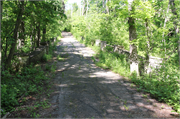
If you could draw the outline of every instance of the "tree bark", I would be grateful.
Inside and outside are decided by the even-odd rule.
[[[149,56],[150,48],[150,43],[149,32],[149,28],[148,19],[145,20],[146,24],[145,22],[146,30],[147,42],[146,40],[147,44],[146,57],[145,65],[143,66],[147,67],[147,69],[146,73],[150,73],[148,71],[149,67],[150,69],[149,64],[149,58],[150,54]]]
[[[65,13],[65,5],[64,0],[62,0],[62,4],[63,8],[62,6],[63,10],[64,15]]]
[[[165,17],[164,24],[163,28],[164,27],[165,29],[167,20],[167,15]],[[163,37],[164,47],[166,44],[165,38],[164,35],[164,31],[163,33]],[[167,14],[169,13],[169,4],[167,10],[166,14]],[[165,48],[165,58],[166,56],[166,46]]]
[[[180,36],[178,36],[179,30],[179,26],[178,28],[179,24],[177,23],[178,19],[178,16],[176,11],[175,4],[174,0],[169,0],[169,3],[171,7],[171,10],[175,17],[175,19],[173,23],[175,28],[174,28],[176,36],[176,37],[178,40],[177,44],[178,43],[177,47],[178,49],[179,63],[179,71],[180,69]]]
[[[44,25],[43,32],[42,40],[41,41],[41,45],[46,45],[46,25]]]
[[[86,11],[86,9],[84,8],[86,8],[85,5],[86,7],[86,2],[87,1],[83,0],[83,10],[82,14],[85,15]]]
[[[22,16],[24,9],[24,1],[20,1],[19,4],[20,2],[20,7],[16,22],[15,27],[13,31],[13,37],[14,41],[11,45],[11,47],[8,57],[6,61],[6,66],[7,70],[9,67],[10,69],[11,61],[13,57],[17,42],[17,34],[19,26],[21,22]]]
[[[36,39],[36,27],[34,25],[33,34],[33,39],[32,37],[33,41],[32,45],[33,43],[32,47],[32,51],[36,50],[35,49],[36,43],[37,42]]]
[[[0,8],[1,6],[0,12],[0,16],[2,22],[2,17],[3,5],[3,1],[0,1]],[[1,21],[0,24],[1,26]]]
[[[109,0],[106,0],[106,13],[110,14],[109,13],[109,6],[108,8],[107,4]]]
[[[0,27],[1,27],[2,17],[2,13],[3,7],[2,9],[3,5],[3,1],[0,1],[0,9],[1,7],[0,12]],[[1,56],[2,54],[1,53],[1,48],[0,50],[0,66],[2,66],[1,63],[1,58],[2,60]],[[1,43],[1,33],[0,35],[0,45]],[[1,32],[1,28],[0,29]],[[2,46],[2,45],[1,44],[1,46]]]
[[[37,44],[36,42],[37,46],[38,47],[39,47],[40,39],[40,21],[37,26]]]
[[[179,38],[178,45],[178,49],[179,61],[179,71],[180,69],[180,35]]]
[[[87,17],[88,7],[88,3],[89,5],[88,0],[87,1],[87,6],[86,11],[86,15]]]
[[[135,20],[131,15],[135,14],[133,13],[135,9],[134,7],[133,0],[128,0],[129,5],[129,9],[130,15],[128,22],[129,26],[129,40],[132,41],[135,39],[137,39],[137,36],[135,24]],[[139,74],[138,60],[137,53],[137,49],[136,45],[132,44],[130,46],[130,57],[129,55],[130,61],[130,69],[131,73],[135,71],[137,74],[138,76]]]
[[[46,24],[43,29],[43,40],[45,43],[46,38],[45,34],[46,36]]]
[[[25,28],[24,21],[22,21],[21,24],[22,36],[21,42],[24,43],[20,45],[24,45],[25,39]]]
[[[105,0],[103,0],[102,3],[103,4],[102,13],[105,13],[105,9],[104,11],[105,5]]]

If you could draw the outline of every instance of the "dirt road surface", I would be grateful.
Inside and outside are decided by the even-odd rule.
[[[172,111],[171,107],[159,102],[147,95],[141,92],[138,92],[136,88],[129,82],[123,79],[123,77],[111,71],[100,69],[102,68],[97,67],[91,59],[91,57],[94,53],[91,49],[86,47],[82,44],[77,41],[70,33],[64,32],[61,34],[64,36],[58,44],[56,54],[67,59],[64,61],[58,61],[57,66],[57,70],[55,78],[53,79],[54,83],[54,88],[55,90],[52,94],[50,100],[53,110],[45,112],[44,117],[61,118],[142,118],[169,117],[178,118],[172,115],[177,114]]]

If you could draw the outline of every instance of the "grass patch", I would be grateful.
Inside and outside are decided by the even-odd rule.
[[[61,57],[58,55],[57,58],[58,61],[65,61],[65,58]]]
[[[67,53],[63,55],[58,55],[57,58],[58,61],[67,61],[65,60],[69,59],[69,54]]]

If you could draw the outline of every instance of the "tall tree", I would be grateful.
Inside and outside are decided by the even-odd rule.
[[[88,12],[88,7],[89,3],[88,0],[87,0],[87,4],[86,11],[86,17]]]
[[[0,9],[1,7],[0,12],[0,25],[1,27],[2,17],[2,12],[3,8],[2,10],[3,5],[3,1],[0,1]],[[1,54],[2,56],[1,51],[2,50],[0,50],[0,66],[1,64],[2,59],[1,61]],[[1,43],[1,33],[0,35],[0,45]],[[1,28],[0,27],[0,29],[1,29]],[[2,47],[0,48],[1,49]]]
[[[133,16],[135,11],[134,0],[128,0],[128,3],[129,7],[128,5],[129,14],[129,18],[128,22],[129,26],[129,38],[130,42],[131,42],[136,39],[137,39],[136,27],[135,26],[135,18]],[[132,43],[131,45],[130,43],[130,71],[133,72],[135,71],[137,74],[138,75],[139,75],[138,60],[137,52],[137,48],[136,45]]]
[[[107,4],[109,1],[110,0],[106,0],[106,13],[110,14],[109,13],[109,8]]]
[[[11,61],[13,57],[15,50],[17,42],[17,35],[19,26],[21,22],[22,17],[24,10],[24,1],[20,1],[16,3],[18,4],[18,10],[17,17],[14,30],[13,31],[13,44],[12,42],[10,52],[6,61],[6,66],[7,64],[6,68],[9,68],[11,64]]]
[[[82,15],[85,15],[86,11],[86,0],[83,0],[83,6],[82,11]]]
[[[178,35],[179,31],[180,24],[178,22],[180,17],[178,16],[177,11],[175,5],[175,1],[173,0],[169,0],[169,5],[170,3],[171,10],[174,16],[174,21],[173,19],[174,23],[173,21],[174,27],[174,31],[176,35],[175,36],[178,40],[177,39],[177,44],[179,45],[177,45],[179,60],[179,71],[180,69],[180,35]]]

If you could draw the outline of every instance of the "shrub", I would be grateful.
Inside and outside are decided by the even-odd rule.
[[[42,71],[40,67],[33,67],[31,64],[31,66],[23,68],[20,73],[12,74],[11,74],[7,71],[2,71],[1,90],[1,109],[4,111],[1,111],[1,115],[3,115],[7,112],[11,111],[15,106],[19,105],[18,98],[19,98],[23,95],[27,96],[28,95],[33,93],[37,93],[38,91],[37,87],[44,81],[45,81],[48,79],[45,75],[43,71]]]

